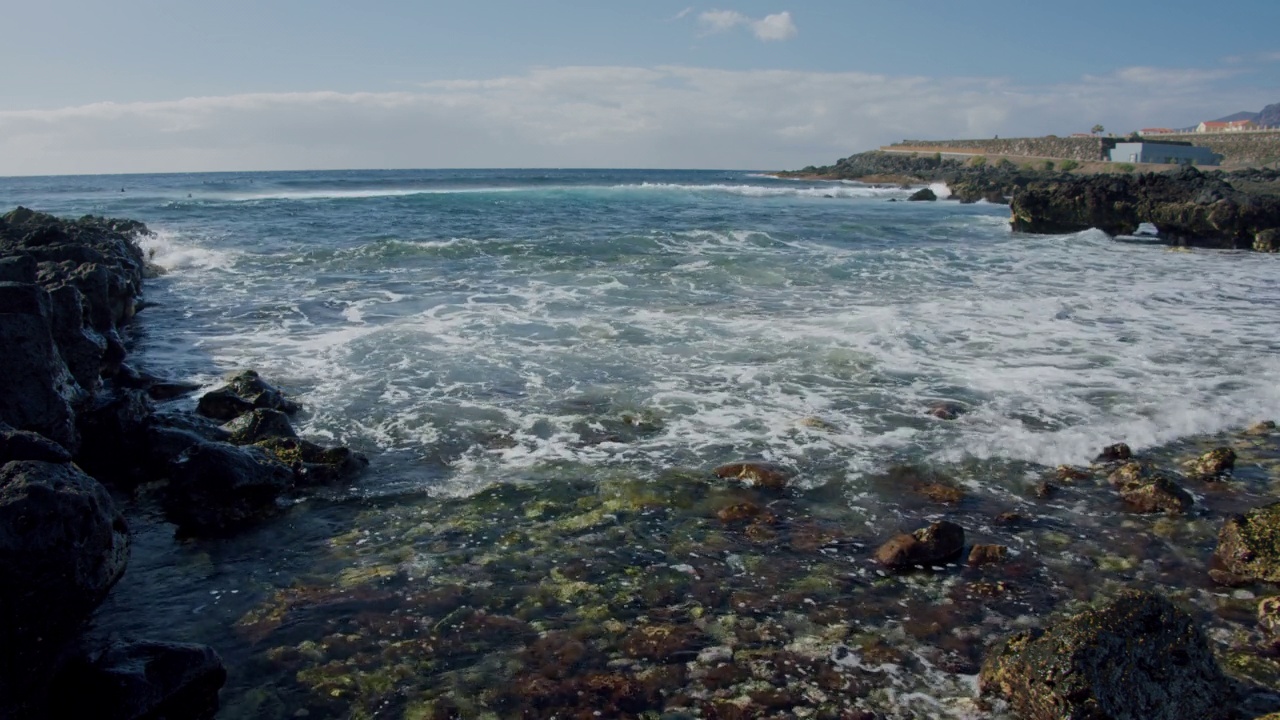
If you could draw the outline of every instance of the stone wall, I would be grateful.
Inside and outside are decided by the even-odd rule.
[[[1274,164],[1280,162],[1280,131],[1273,132],[1220,133],[1161,135],[1153,139],[1163,139],[1188,141],[1197,146],[1207,147],[1216,153],[1223,156],[1222,165],[1227,166]]]
[[[1026,156],[1071,159],[1079,161],[1097,161],[1106,159],[1106,153],[1117,139],[1099,137],[1077,138],[1039,137],[1035,138],[1022,138],[970,140],[905,140],[889,147],[927,148],[933,150],[968,150],[984,154]]]

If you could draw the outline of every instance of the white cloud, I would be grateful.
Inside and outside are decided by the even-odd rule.
[[[695,8],[694,6],[688,6],[679,12],[670,19],[673,20],[680,20],[686,17],[693,12],[694,12]]]
[[[780,13],[768,15],[762,19],[751,23],[752,30],[756,37],[764,41],[778,41],[790,39],[796,36],[798,30],[792,19],[790,12],[785,11]]]
[[[998,77],[952,78],[770,70],[741,71],[663,65],[659,67],[564,67],[535,69],[519,75],[428,83],[412,91],[381,93],[269,93],[190,98],[144,103],[102,103],[56,109],[0,112],[0,174],[30,174],[398,167],[657,167],[785,168],[828,163],[842,156],[906,138],[987,137],[1079,132],[1099,122],[1120,132],[1152,125],[1182,126],[1240,108],[1259,108],[1273,101],[1271,88],[1224,88],[1216,71],[1128,68],[1066,84],[1020,87]]]
[[[768,15],[761,19],[754,19],[736,11],[728,10],[711,10],[700,13],[697,20],[707,34],[715,34],[729,31],[739,27],[746,27],[761,41],[781,41],[795,37],[798,31],[789,11]]]

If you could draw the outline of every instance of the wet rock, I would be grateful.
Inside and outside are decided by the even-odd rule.
[[[958,403],[952,402],[941,402],[933,404],[927,411],[927,414],[943,420],[952,420],[956,419],[968,411],[966,407]]]
[[[362,454],[353,451],[346,447],[326,447],[294,437],[273,437],[254,443],[294,471],[294,487],[307,487],[338,482],[352,478],[369,465],[369,460]]]
[[[1002,562],[1008,556],[1008,547],[1000,545],[974,545],[971,549],[968,559],[968,564],[972,566],[977,566]]]
[[[959,504],[965,497],[964,491],[952,485],[945,483],[936,482],[923,485],[916,488],[916,492],[933,502],[951,505]]]
[[[644,624],[636,627],[623,638],[620,645],[622,652],[629,657],[640,658],[666,663],[685,662],[696,658],[700,650],[709,644],[708,639],[696,626],[689,624]]]
[[[1132,452],[1128,445],[1124,443],[1118,443],[1105,447],[1096,458],[1096,462],[1111,462],[1126,461],[1132,458]]]
[[[1280,229],[1274,228],[1258,232],[1255,236],[1252,249],[1259,252],[1273,253],[1280,252]]]
[[[1189,476],[1202,481],[1215,481],[1232,472],[1237,457],[1235,451],[1229,447],[1219,447],[1205,453],[1197,458],[1187,462],[1186,466]]]
[[[197,412],[204,416],[220,420],[232,420],[255,409],[253,403],[242,398],[230,389],[224,387],[208,392],[199,399],[197,407]]]
[[[1257,605],[1257,615],[1258,625],[1269,638],[1280,638],[1280,596],[1262,598]]]
[[[93,392],[99,387],[109,346],[107,338],[87,323],[84,306],[85,300],[80,291],[73,285],[64,285],[50,292],[52,319],[51,327],[54,339],[69,370],[80,386],[88,392]]]
[[[33,284],[37,282],[37,262],[29,254],[19,254],[0,258],[0,282],[13,283]]]
[[[236,446],[224,443],[202,442],[185,450],[171,465],[170,482],[164,503],[167,516],[186,534],[220,534],[277,514],[280,510],[276,499],[291,487],[294,472],[261,448]]]
[[[1122,499],[1134,512],[1147,513],[1184,514],[1190,510],[1194,503],[1192,496],[1166,476],[1161,474],[1152,476],[1145,482],[1122,486],[1119,491]]]
[[[979,678],[980,694],[1008,699],[1016,716],[1028,720],[1058,720],[1062,718],[1140,718],[1144,720],[1223,719],[1231,718],[1231,693],[1203,635],[1190,616],[1159,595],[1145,592],[1128,592],[1100,606],[1050,623],[1046,630],[1022,631],[994,648],[984,662]]]
[[[52,311],[47,293],[37,285],[0,282],[0,343],[5,349],[0,355],[0,420],[18,429],[38,432],[74,452],[80,442],[74,423],[73,404],[81,398],[82,391],[59,354],[52,332]]]
[[[997,525],[1010,526],[1021,524],[1025,522],[1025,517],[1019,513],[1011,511],[1007,511],[997,515],[994,520]]]
[[[1246,434],[1251,435],[1266,435],[1276,431],[1276,423],[1273,421],[1263,421],[1254,424],[1246,430]]]
[[[103,651],[78,658],[62,670],[54,681],[52,711],[55,716],[69,718],[94,718],[100,720],[141,720],[170,718],[188,720],[211,720],[218,709],[218,691],[226,681],[226,671],[218,654],[208,646],[151,641],[116,642]]]
[[[907,198],[908,201],[935,201],[938,199],[935,193],[929,188],[923,188],[918,190]]]
[[[130,545],[128,526],[102,485],[70,464],[27,460],[8,463],[0,468],[0,619],[0,709],[8,698],[25,696],[45,674],[54,655],[70,640],[126,569]]]
[[[1093,475],[1089,470],[1068,465],[1058,465],[1054,474],[1057,480],[1064,482],[1073,482],[1093,479]]]
[[[257,408],[223,425],[222,429],[228,433],[230,442],[239,445],[252,444],[270,438],[297,438],[296,434],[289,421],[288,417],[281,411]]]
[[[893,538],[876,550],[874,557],[876,562],[891,569],[904,569],[918,566],[927,567],[945,564],[954,560],[960,556],[964,547],[964,530],[957,524],[947,521],[941,521],[908,534],[901,534]]]
[[[151,400],[143,391],[134,389],[112,389],[97,396],[78,413],[77,424],[82,440],[80,451],[76,455],[76,462],[94,477],[114,485],[131,487],[147,480],[146,468],[148,432],[154,410]]]
[[[752,461],[745,461],[719,466],[712,471],[719,478],[740,480],[749,485],[769,490],[779,490],[784,489],[788,486],[794,475],[791,471],[776,464]]]
[[[1280,583],[1280,503],[1273,503],[1227,519],[1220,531],[1214,559],[1223,571],[1244,581],[1260,581]],[[1229,579],[1221,573],[1216,573],[1214,579],[1220,582]]]
[[[1141,513],[1151,513],[1182,514],[1188,512],[1194,503],[1192,496],[1167,475],[1135,462],[1129,462],[1113,471],[1108,477],[1108,482],[1117,489],[1121,498],[1133,511]]]
[[[12,461],[33,460],[54,463],[70,462],[71,454],[60,445],[35,432],[17,430],[0,421],[0,466]]]
[[[232,377],[228,382],[227,387],[240,397],[252,403],[254,407],[267,409],[278,410],[287,414],[293,414],[299,410],[299,404],[287,398],[284,392],[264,381],[255,370],[246,370]]]
[[[1042,481],[1034,486],[1033,493],[1038,499],[1047,499],[1057,494],[1059,487],[1047,481]]]

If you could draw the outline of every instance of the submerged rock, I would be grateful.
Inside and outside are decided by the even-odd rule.
[[[1019,718],[1030,720],[1129,718],[1146,720],[1225,719],[1232,717],[1230,690],[1203,634],[1189,615],[1154,593],[1130,591],[1095,608],[1052,622],[1047,629],[1019,632],[989,653],[979,675],[980,694],[1005,698]]]
[[[1214,560],[1220,567],[1211,573],[1216,581],[1231,583],[1238,581],[1260,581],[1280,583],[1280,503],[1273,503],[1227,519],[1219,534]]]
[[[720,478],[741,480],[747,484],[770,490],[778,490],[785,489],[795,475],[791,471],[781,466],[767,462],[746,461],[718,466],[712,472]]]
[[[1167,514],[1184,514],[1195,504],[1192,496],[1165,474],[1151,469],[1136,462],[1129,462],[1113,471],[1108,478],[1109,483],[1116,487],[1122,500],[1133,510],[1140,513],[1150,513],[1163,512]]]
[[[151,641],[116,642],[97,654],[79,658],[62,670],[54,681],[51,708],[56,717],[94,718],[98,720],[137,720],[170,718],[188,720],[210,720],[219,708],[218,691],[226,681],[226,670],[218,653],[208,646]]]
[[[968,565],[975,566],[997,563],[1002,561],[1008,556],[1008,547],[1001,545],[974,545],[968,557]]]
[[[934,404],[928,409],[927,414],[934,417],[944,420],[953,420],[958,418],[967,412],[967,408],[963,405],[953,402],[939,402]]]
[[[954,560],[960,556],[964,548],[965,536],[963,528],[956,524],[948,521],[941,521],[908,534],[904,533],[893,538],[876,550],[874,557],[876,562],[891,569],[904,569],[914,567],[928,567],[945,564]]]

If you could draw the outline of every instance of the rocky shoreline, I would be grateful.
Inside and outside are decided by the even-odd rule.
[[[144,639],[114,640],[103,646],[83,641],[80,630],[126,570],[130,553],[129,521],[120,508],[133,495],[158,496],[168,518],[183,535],[223,534],[280,512],[282,496],[350,478],[368,462],[346,448],[325,448],[297,437],[286,416],[299,407],[250,370],[234,376],[225,387],[202,396],[196,414],[163,409],[159,404],[201,389],[140,372],[128,363],[128,328],[143,307],[143,281],[161,270],[150,265],[135,239],[149,232],[140,222],[92,217],[71,221],[20,208],[0,217],[0,329],[7,351],[0,359],[0,618],[0,715],[5,717],[212,718],[226,670],[212,648]]]
[[[1200,171],[1190,166],[1166,173],[1131,174],[1122,172],[1078,175],[1044,166],[1023,167],[1011,163],[989,164],[938,156],[918,156],[874,151],[844,158],[833,165],[777,174],[785,178],[864,181],[907,185],[924,182],[945,182],[951,190],[951,199],[966,203],[981,201],[1011,205],[1013,230],[1041,234],[1061,234],[1096,228],[1113,235],[1132,235],[1144,223],[1154,224],[1162,241],[1174,245],[1256,250],[1260,252],[1280,252],[1280,171],[1248,169],[1229,173]]]
[[[987,717],[1257,717],[1280,709],[1280,596],[1280,433],[1266,421],[1248,430],[1135,454],[1124,444],[1109,446],[1090,467],[1010,466],[995,483],[973,481],[995,469],[895,467],[869,483],[903,509],[900,528],[866,521],[838,481],[813,487],[793,468],[748,459],[714,468],[673,469],[657,478],[608,477],[527,485],[499,484],[472,497],[425,499],[369,508],[332,539],[306,579],[272,591],[228,630],[260,647],[252,672],[278,680],[237,701],[236,714],[255,717],[471,717],[877,718],[962,712]],[[136,222],[95,218],[66,221],[20,208],[0,218],[0,331],[15,351],[5,357],[0,436],[0,715],[7,717],[207,718],[215,714],[226,668],[209,647],[140,639],[87,642],[79,631],[127,568],[132,498],[153,498],[180,534],[218,538],[271,520],[289,497],[353,477],[367,462],[346,448],[325,448],[298,438],[288,421],[298,404],[250,370],[200,397],[195,413],[171,411],[164,402],[200,389],[136,371],[128,361],[128,330],[152,269],[134,239],[147,230]],[[953,422],[966,408],[951,404],[919,409],[932,422]]]

